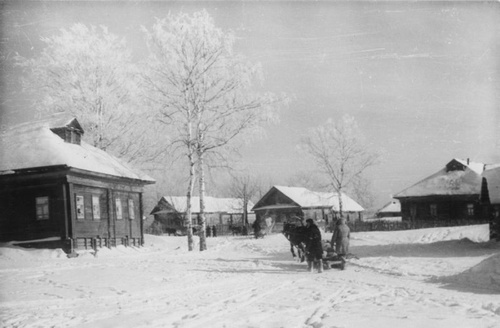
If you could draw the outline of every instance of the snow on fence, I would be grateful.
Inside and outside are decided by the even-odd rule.
[[[407,230],[429,228],[441,227],[462,226],[482,224],[488,223],[488,220],[468,219],[459,219],[455,220],[424,220],[402,221],[387,221],[379,220],[370,222],[364,221],[359,221],[347,222],[347,224],[350,228],[352,232],[375,231],[386,231]]]

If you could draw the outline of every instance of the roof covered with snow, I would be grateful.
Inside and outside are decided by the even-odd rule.
[[[396,194],[393,198],[433,196],[440,195],[440,196],[451,195],[472,195],[480,193],[482,175],[485,165],[481,163],[475,163],[458,159],[452,159],[443,169]]]
[[[26,123],[13,127],[0,133],[0,173],[6,174],[16,170],[33,169],[55,166],[64,166],[122,178],[138,180],[148,183],[154,183],[154,179],[147,175],[133,168],[123,161],[105,152],[82,141],[80,145],[66,142],[50,129],[54,128],[63,127],[69,124],[74,128],[81,128],[76,119],[57,118]]]
[[[331,208],[335,211],[339,211],[339,200],[338,193],[318,192],[309,190],[305,188],[299,187],[273,186],[273,187],[296,203],[302,208],[307,208],[324,207]],[[350,212],[357,212],[364,211],[364,208],[346,194],[342,193],[341,196],[343,208],[343,211]]]
[[[491,204],[500,204],[500,164],[495,166],[494,166],[484,172],[483,176],[486,180],[487,185],[488,189],[489,199]]]
[[[223,213],[236,214],[243,213],[243,200],[239,198],[220,198],[205,196],[204,199],[205,209],[205,213]],[[156,214],[174,212],[178,212],[182,213],[186,212],[187,204],[187,196],[164,196],[160,201],[158,206],[153,210],[151,214]],[[192,213],[200,213],[200,198],[196,195],[191,198],[191,209]],[[166,203],[172,209],[166,209],[159,204]],[[253,208],[253,204],[250,200],[248,204],[248,209]]]
[[[396,213],[401,212],[401,205],[399,201],[400,200],[393,199],[393,200],[383,206],[377,213]]]

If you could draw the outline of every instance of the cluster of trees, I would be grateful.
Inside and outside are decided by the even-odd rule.
[[[216,27],[212,18],[205,10],[191,15],[182,13],[159,19],[150,27],[142,27],[148,52],[143,60],[135,61],[125,39],[110,32],[103,26],[98,27],[76,24],[67,29],[60,29],[58,34],[41,39],[45,46],[37,58],[15,57],[16,62],[24,71],[22,82],[25,92],[32,92],[33,105],[40,117],[55,112],[66,112],[78,117],[86,133],[84,139],[96,147],[106,150],[129,162],[153,169],[175,162],[185,163],[187,204],[188,248],[192,251],[194,246],[191,224],[191,197],[197,184],[200,200],[201,217],[200,250],[206,250],[204,206],[207,169],[228,166],[228,160],[242,142],[259,135],[266,124],[276,122],[279,108],[287,104],[287,96],[257,91],[262,75],[261,67],[251,63],[234,51],[235,34]],[[348,184],[359,182],[363,170],[374,163],[374,156],[363,153],[362,144],[357,145],[357,131],[352,130],[353,122],[344,120],[337,125],[332,121],[312,131],[302,142],[302,148],[312,155],[321,171],[329,178],[329,187],[339,192]],[[232,191],[246,203],[257,193],[258,189],[249,176],[241,176],[234,179]]]

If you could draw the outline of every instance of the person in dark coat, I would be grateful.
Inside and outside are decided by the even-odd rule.
[[[314,268],[314,264],[317,264],[318,268],[318,272],[323,272],[323,260],[322,262],[323,254],[323,249],[321,233],[318,227],[311,218],[306,220],[307,241],[306,244],[306,257],[308,265],[308,269],[312,272]]]
[[[346,220],[342,217],[338,222],[333,233],[331,241],[331,246],[335,248],[337,255],[345,258],[349,251],[350,228],[346,224]]]
[[[212,235],[213,237],[217,237],[217,230],[216,225],[213,225],[212,230]]]
[[[256,239],[259,238],[262,228],[261,229],[260,220],[258,219],[256,219],[252,225],[252,227],[254,231],[254,235]]]
[[[206,235],[207,237],[211,237],[211,231],[212,233],[211,228],[208,224],[206,227]]]

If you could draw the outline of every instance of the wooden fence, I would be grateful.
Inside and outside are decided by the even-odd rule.
[[[375,231],[386,231],[407,230],[428,228],[441,227],[464,226],[470,225],[485,224],[490,222],[487,220],[483,220],[473,219],[469,220],[465,219],[459,220],[424,220],[402,221],[385,221],[379,220],[371,222],[361,221],[349,222],[347,223],[352,232]]]
[[[352,232],[386,231],[396,231],[418,229],[440,227],[465,226],[470,225],[486,224],[490,222],[485,219],[481,220],[475,219],[464,219],[460,220],[424,220],[402,221],[385,221],[381,220],[367,221],[358,221],[346,222]],[[217,236],[224,236],[233,235],[230,224],[216,224]],[[276,222],[268,232],[270,234],[281,233],[283,229],[283,223]],[[158,235],[165,234],[159,227],[153,225],[144,232]],[[326,228],[324,222],[319,222],[317,225],[325,231],[330,232],[330,229],[324,230]],[[252,235],[253,231],[251,227],[247,227],[248,235]]]

